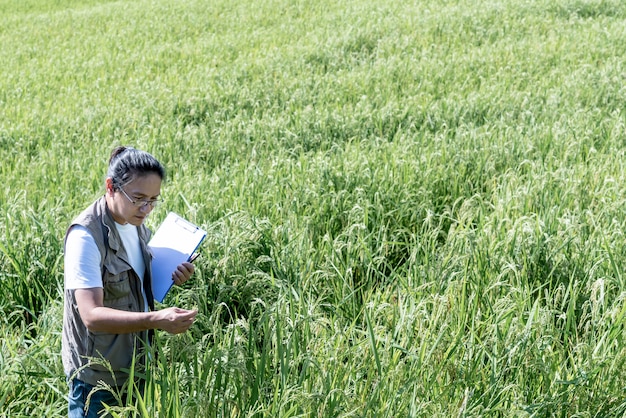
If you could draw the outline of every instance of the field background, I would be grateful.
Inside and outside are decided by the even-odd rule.
[[[169,294],[164,304],[199,308],[199,320],[190,333],[175,338],[160,332],[146,396],[125,404],[116,414],[127,416],[132,410],[149,417],[480,417],[614,417],[626,412],[625,296],[626,116],[626,3],[620,0],[486,0],[310,1],[288,0],[198,1],[0,0],[0,417],[58,417],[65,415],[67,390],[60,359],[62,303],[62,243],[67,222],[102,193],[107,158],[114,145],[131,145],[151,152],[167,166],[166,204],[153,212],[148,225],[154,229],[171,209],[209,230],[193,281]]]

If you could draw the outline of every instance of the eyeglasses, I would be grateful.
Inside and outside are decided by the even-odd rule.
[[[119,187],[119,189],[125,196],[134,206],[138,208],[142,208],[146,206],[149,206],[153,208],[157,206],[164,201],[162,199],[148,200],[141,199],[135,200],[128,195],[124,190],[123,188]]]

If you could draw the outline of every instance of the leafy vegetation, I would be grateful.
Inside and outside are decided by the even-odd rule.
[[[199,308],[200,316],[190,333],[180,336],[158,335],[146,392],[111,412],[122,417],[133,411],[149,417],[242,416],[399,417],[448,416],[621,416],[626,412],[624,326],[626,312],[625,235],[626,131],[624,73],[626,3],[617,0],[489,1],[450,0],[310,2],[294,0],[242,1],[0,1],[0,209],[0,329],[0,417],[65,416],[67,388],[60,361],[63,238],[70,219],[102,193],[107,157],[115,145],[131,145],[152,152],[169,170],[163,193],[167,204],[153,213],[148,224],[154,229],[171,209],[209,230],[193,281],[170,292],[164,304]]]

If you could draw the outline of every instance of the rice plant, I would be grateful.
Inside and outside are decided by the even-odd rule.
[[[135,388],[111,412],[114,416],[187,417],[327,417],[622,416],[626,411],[623,395],[626,352],[623,348],[626,286],[623,261],[626,251],[623,186],[626,179],[623,57],[626,4],[616,0],[490,1],[479,4],[465,0],[307,2],[287,0],[256,1],[0,1],[0,210],[0,329],[0,417],[66,416],[66,384],[60,361],[63,241],[69,220],[102,193],[107,156],[115,145],[132,145],[155,154],[167,168],[163,208],[154,211],[147,224],[154,229],[171,209],[208,230],[193,280],[171,292],[163,303],[199,309],[198,321],[187,335],[157,334],[143,392]]]

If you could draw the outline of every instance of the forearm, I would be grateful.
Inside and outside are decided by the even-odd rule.
[[[129,312],[103,306],[103,288],[92,288],[90,289],[77,289],[75,292],[79,313],[84,324],[90,331],[117,334],[138,332],[150,329],[161,329],[173,334],[177,334],[189,330],[195,319],[198,310],[188,310],[172,307],[160,310],[147,312]]]
[[[83,320],[88,329],[93,332],[99,332],[117,334],[133,333],[147,330],[159,328],[157,316],[154,312],[129,312],[107,307],[94,307],[83,315]]]

